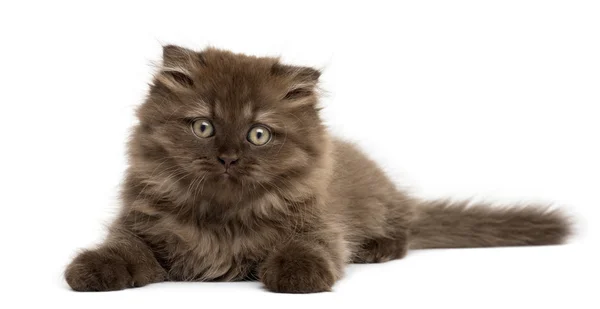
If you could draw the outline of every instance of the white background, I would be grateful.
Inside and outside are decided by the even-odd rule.
[[[315,1],[231,2],[214,0],[181,2],[74,1],[70,3],[51,1],[3,1],[0,5],[0,167],[1,245],[0,308],[12,308],[32,304],[72,308],[140,307],[195,308],[254,306],[279,308],[351,304],[400,308],[597,308],[598,253],[600,202],[600,6],[598,1],[368,1],[364,3]],[[164,283],[127,291],[95,294],[70,292],[61,273],[78,248],[89,246],[103,239],[104,227],[118,207],[117,192],[125,167],[124,149],[129,128],[135,123],[133,108],[142,102],[154,69],[150,64],[160,60],[161,44],[174,43],[197,49],[210,45],[258,55],[281,55],[287,62],[323,68],[324,116],[332,131],[362,145],[367,153],[380,162],[399,185],[426,197],[482,198],[496,202],[532,201],[555,202],[577,218],[578,235],[566,246],[547,247],[416,251],[405,259],[384,264],[349,267],[345,278],[334,287],[334,292],[315,295],[277,295],[264,291],[258,283]]]

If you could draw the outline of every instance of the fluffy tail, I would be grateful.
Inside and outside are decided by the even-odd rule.
[[[414,249],[435,248],[456,248],[510,246],[543,245],[550,245],[563,243],[571,233],[571,223],[568,217],[558,210],[551,210],[547,207],[531,206],[495,207],[485,204],[454,203],[446,201],[435,201],[431,202],[421,202],[418,206],[415,218],[411,225],[410,247]]]

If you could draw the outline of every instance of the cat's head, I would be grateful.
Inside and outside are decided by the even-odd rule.
[[[318,95],[317,88],[320,71],[310,68],[281,64],[278,59],[247,56],[211,48],[198,52],[171,45],[163,47],[163,62],[151,86],[148,98],[138,111],[140,123],[136,140],[137,145],[136,156],[160,170],[159,164],[166,162],[162,167],[172,165],[188,177],[219,185],[223,190],[235,190],[237,186],[265,184],[307,173],[322,157],[327,141],[317,108]]]

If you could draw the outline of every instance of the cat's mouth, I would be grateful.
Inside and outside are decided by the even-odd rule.
[[[236,174],[231,168],[229,169],[223,170],[218,176],[218,178],[225,181],[228,180],[233,180],[236,178]]]

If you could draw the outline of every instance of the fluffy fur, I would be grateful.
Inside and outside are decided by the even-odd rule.
[[[421,201],[397,189],[376,164],[352,145],[329,136],[319,117],[317,85],[320,72],[311,68],[285,65],[273,58],[259,58],[213,49],[196,52],[176,46],[164,46],[163,65],[152,83],[147,100],[138,110],[139,124],[134,128],[129,145],[129,166],[122,190],[122,210],[111,226],[107,239],[96,248],[82,251],[64,272],[67,282],[75,291],[97,291],[116,290],[168,280],[178,281],[235,280],[256,279],[262,281],[269,290],[277,292],[302,293],[329,291],[342,274],[346,263],[370,263],[402,258],[409,248],[476,247],[559,244],[569,235],[569,222],[561,213],[535,206],[500,208],[443,201]],[[265,146],[252,145],[247,139],[248,130],[258,123],[270,128],[272,138]],[[199,118],[209,120],[214,128],[214,137],[200,138],[193,134],[190,123]],[[233,162],[225,166],[224,156]]]

